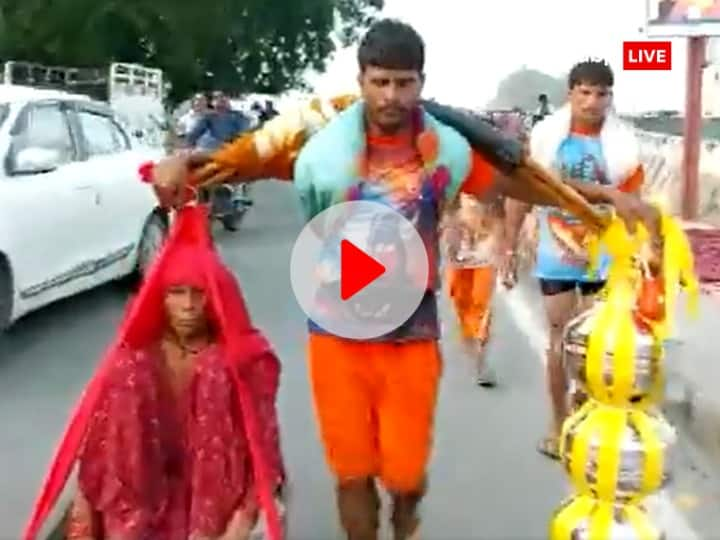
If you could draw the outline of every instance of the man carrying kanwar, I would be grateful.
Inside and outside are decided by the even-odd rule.
[[[442,362],[438,343],[440,335],[437,311],[439,225],[444,209],[462,193],[474,194],[480,201],[495,197],[498,192],[536,204],[558,204],[561,198],[546,186],[538,187],[495,174],[493,167],[455,130],[429,114],[420,97],[424,83],[425,45],[413,27],[396,20],[385,19],[374,23],[358,46],[360,100],[348,95],[326,101],[313,99],[307,107],[287,111],[215,153],[168,157],[156,165],[153,172],[154,186],[163,205],[179,204],[186,196],[188,184],[221,182],[228,178],[247,181],[270,178],[293,181],[308,220],[337,203],[361,200],[381,201],[415,223],[428,251],[430,277],[417,310],[398,330],[367,342],[333,336],[311,321],[308,351],[311,384],[316,414],[328,464],[334,476],[341,524],[349,540],[377,540],[380,521],[380,501],[377,484],[382,484],[392,498],[391,525],[395,540],[417,538],[420,530],[419,505],[427,490],[427,467],[431,449],[434,415]],[[619,214],[633,220],[647,216],[642,202],[616,197],[615,204]]]

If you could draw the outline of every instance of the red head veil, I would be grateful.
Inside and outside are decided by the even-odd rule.
[[[230,272],[222,263],[213,245],[208,226],[207,211],[203,206],[188,206],[179,211],[169,237],[151,268],[137,296],[130,304],[115,341],[104,357],[95,375],[90,381],[71,417],[23,536],[24,540],[35,540],[40,530],[60,495],[77,459],[89,422],[97,405],[115,353],[123,343],[133,348],[142,348],[156,342],[163,333],[165,321],[163,298],[165,287],[170,284],[200,284],[208,295],[209,314],[226,353],[225,357],[234,379],[250,450],[259,501],[267,520],[271,540],[280,540],[282,533],[278,512],[273,498],[273,475],[278,475],[267,459],[268,452],[261,433],[257,408],[243,372],[256,359],[263,355],[272,354],[269,344],[252,325],[236,281]]]

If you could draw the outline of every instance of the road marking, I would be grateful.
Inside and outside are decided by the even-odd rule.
[[[520,285],[510,292],[499,288],[498,299],[506,304],[517,327],[526,337],[539,362],[544,365],[548,340],[545,330],[545,322],[530,309],[529,292],[523,292],[524,287]],[[690,526],[686,519],[669,498],[667,493],[663,491],[646,499],[645,504],[656,526],[666,533],[668,540],[702,540],[701,536]]]

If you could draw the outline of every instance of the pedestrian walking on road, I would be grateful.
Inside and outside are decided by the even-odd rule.
[[[308,105],[271,120],[255,132],[244,135],[219,152],[211,155],[204,153],[166,158],[154,167],[153,180],[160,199],[167,206],[185,199],[191,171],[204,175],[198,168],[231,169],[237,181],[277,178],[294,182],[308,221],[339,202],[370,200],[384,203],[414,224],[426,247],[431,278],[423,285],[421,304],[402,326],[374,340],[353,340],[330,334],[310,319],[309,356],[310,379],[319,428],[328,464],[335,478],[337,504],[342,526],[350,540],[377,540],[380,523],[380,484],[388,491],[392,502],[391,524],[395,540],[417,539],[420,529],[419,506],[427,491],[426,475],[431,450],[437,393],[442,367],[436,293],[439,285],[439,236],[441,216],[460,193],[468,193],[483,201],[493,200],[499,193],[535,204],[556,205],[562,198],[534,184],[496,174],[492,166],[453,128],[436,120],[421,104],[425,54],[424,41],[411,26],[388,18],[377,22],[368,30],[358,49],[360,100],[345,96],[326,102],[314,99]],[[627,219],[637,219],[637,205],[616,197],[619,214]],[[594,191],[580,182],[576,191],[590,197]],[[462,122],[474,122],[464,116]]]
[[[476,383],[483,387],[494,387],[497,383],[496,374],[486,353],[490,332],[492,313],[491,306],[495,285],[499,246],[502,240],[502,199],[498,197],[493,203],[485,204],[470,194],[460,194],[446,214],[443,225],[443,235],[447,273],[447,288],[458,318],[464,349],[476,365]]]
[[[639,157],[639,145],[633,130],[611,112],[614,77],[610,66],[602,61],[585,61],[574,66],[569,75],[568,103],[536,126],[530,135],[530,155],[542,165],[559,171],[564,180],[579,189],[585,188],[586,196],[591,202],[616,206],[635,205],[659,243],[659,225],[652,207],[641,202],[637,195],[644,179],[644,173]],[[604,287],[610,258],[603,256],[596,272],[590,271],[588,249],[589,229],[571,215],[556,208],[537,207],[538,235],[535,271],[544,300],[550,335],[546,366],[552,416],[550,431],[539,443],[539,451],[554,459],[559,459],[559,437],[562,425],[568,413],[568,388],[561,356],[561,342],[564,328],[573,317],[591,306],[597,293]],[[508,201],[506,226],[507,238],[502,264],[503,282],[511,287],[515,281],[519,234],[526,216],[533,206],[519,201]]]

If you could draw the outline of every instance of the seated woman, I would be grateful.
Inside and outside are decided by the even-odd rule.
[[[169,239],[130,309],[117,341],[84,394],[80,408],[74,416],[24,537],[34,539],[63,487],[75,462],[78,466],[78,488],[66,518],[67,540],[244,540],[249,537],[261,509],[267,518],[271,537],[278,539],[281,533],[274,501],[284,481],[275,403],[279,377],[279,363],[265,339],[252,326],[235,279],[212,247],[204,208],[190,207],[181,210]]]

